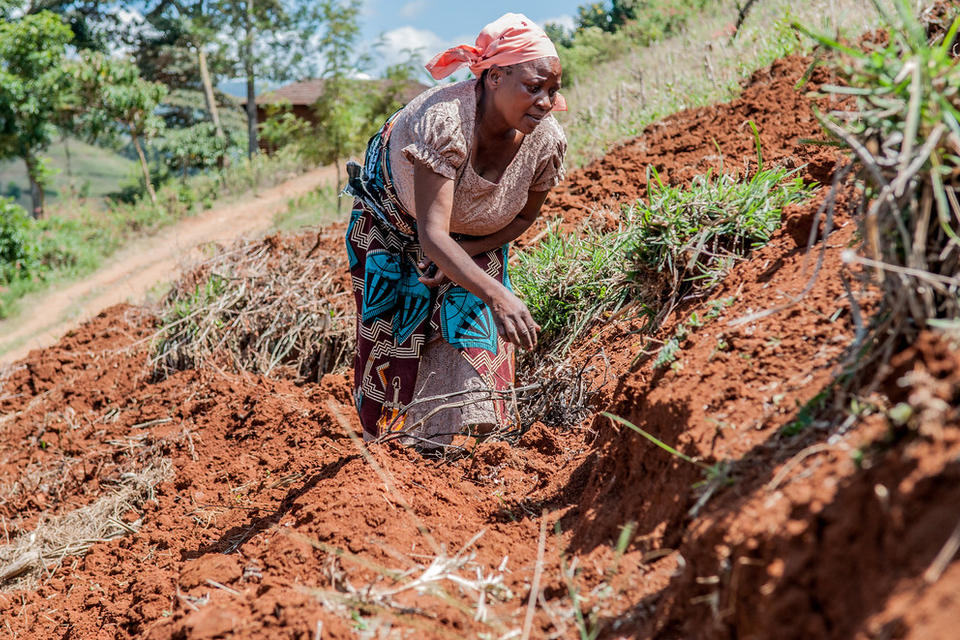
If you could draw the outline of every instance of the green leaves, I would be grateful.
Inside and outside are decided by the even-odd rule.
[[[625,215],[637,223],[639,239],[630,255],[637,270],[637,278],[647,277],[650,271],[669,274],[667,299],[672,300],[689,289],[692,284],[709,287],[721,278],[735,257],[769,241],[771,235],[779,227],[781,212],[784,206],[807,198],[811,190],[795,173],[782,168],[760,170],[747,181],[724,173],[714,177],[710,173],[694,178],[689,188],[665,185],[652,167],[648,181],[648,202],[638,200]]]
[[[846,110],[817,115],[827,131],[850,149],[865,176],[873,198],[865,215],[860,221],[867,261],[873,268],[863,272],[883,287],[886,308],[891,312],[879,315],[885,324],[882,335],[913,334],[932,318],[960,316],[960,261],[956,249],[960,242],[960,205],[957,198],[960,152],[960,67],[952,52],[960,24],[955,8],[953,21],[945,32],[928,42],[927,28],[919,21],[909,0],[893,0],[894,13],[888,13],[877,0],[873,2],[886,24],[886,38],[876,38],[881,44],[867,44],[862,52],[801,28],[833,53],[830,65],[841,82],[821,87],[823,94],[846,97]]]
[[[0,198],[0,276],[4,285],[16,279],[30,276],[38,266],[38,248],[35,242],[32,222],[23,209],[7,198]]]
[[[78,63],[71,65],[70,71],[82,109],[79,114],[80,122],[79,128],[91,138],[95,139],[117,125],[133,135],[152,138],[163,129],[163,122],[156,114],[156,109],[168,92],[164,84],[144,80],[133,63],[94,52],[86,52]]]
[[[12,21],[0,21],[0,159],[15,157],[23,159],[27,165],[30,178],[34,186],[34,208],[38,215],[42,213],[42,176],[38,173],[42,164],[36,162],[36,156],[48,146],[55,132],[55,126],[68,94],[61,65],[67,44],[72,38],[72,32],[55,14],[44,11]]]
[[[806,199],[813,190],[793,173],[782,168],[761,170],[748,180],[727,174],[697,176],[688,187],[668,185],[652,167],[648,179],[648,201],[639,200],[622,211],[617,231],[602,233],[586,227],[581,236],[550,230],[533,249],[516,254],[510,280],[542,329],[540,343],[562,353],[594,323],[617,312],[631,300],[639,301],[641,310],[653,316],[693,289],[708,289],[720,280],[737,257],[767,242],[779,225],[783,206]]]

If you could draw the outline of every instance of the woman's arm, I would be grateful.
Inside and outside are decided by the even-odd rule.
[[[530,350],[536,345],[536,335],[540,328],[533,320],[525,304],[498,281],[490,276],[476,264],[460,244],[451,237],[449,229],[452,209],[454,186],[453,180],[440,175],[420,162],[414,162],[415,205],[419,239],[424,252],[451,280],[481,298],[492,310],[498,329],[507,340]]]
[[[515,219],[502,229],[488,235],[469,238],[458,242],[468,255],[475,256],[500,247],[517,239],[528,229],[539,216],[542,205],[548,192],[544,191],[529,191],[526,203]],[[431,287],[439,286],[448,280],[446,274],[437,268],[420,278],[421,282]],[[429,270],[432,262],[426,258],[419,266],[425,270]]]
[[[500,247],[517,239],[533,224],[539,215],[543,203],[548,192],[544,191],[529,191],[527,201],[523,208],[514,219],[507,226],[489,235],[466,239],[460,243],[467,255],[475,256]]]

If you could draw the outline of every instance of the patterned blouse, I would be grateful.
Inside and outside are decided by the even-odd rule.
[[[408,104],[396,118],[389,142],[390,166],[397,195],[404,206],[415,218],[414,177],[414,160],[424,163],[437,173],[455,181],[454,196],[450,227],[450,232],[476,236],[494,233],[510,223],[525,205],[529,191],[545,191],[556,185],[564,176],[562,161],[566,148],[566,139],[562,129],[552,114],[544,118],[531,134],[525,136],[517,153],[496,184],[478,175],[471,162],[477,104],[475,79],[465,81],[437,87],[424,92]]]

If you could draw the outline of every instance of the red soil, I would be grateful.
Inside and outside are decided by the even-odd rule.
[[[741,97],[727,104],[681,111],[647,127],[641,135],[618,146],[601,158],[570,174],[561,189],[550,195],[544,209],[544,216],[561,215],[568,224],[595,213],[613,223],[616,217],[601,210],[618,211],[620,206],[647,195],[647,167],[654,167],[664,182],[683,183],[710,170],[752,174],[758,166],[755,139],[750,123],[755,123],[761,141],[763,162],[767,165],[780,165],[792,168],[804,165],[800,175],[811,181],[828,182],[836,157],[833,151],[807,144],[802,140],[823,139],[822,129],[809,106],[811,100],[804,94],[816,90],[830,79],[823,67],[815,67],[801,94],[794,87],[810,66],[812,59],[796,56],[777,61],[770,67],[756,71],[746,83]],[[829,99],[821,99],[819,107],[836,108]]]
[[[876,409],[841,425],[814,421],[797,437],[780,434],[804,405],[832,383],[853,333],[850,305],[839,277],[841,251],[855,241],[848,190],[839,198],[837,230],[821,244],[824,260],[819,276],[804,296],[812,268],[805,255],[806,237],[825,193],[787,212],[785,225],[769,245],[738,265],[711,299],[727,301],[720,317],[691,332],[675,365],[658,371],[634,357],[649,344],[628,320],[610,324],[578,346],[578,358],[603,350],[613,377],[599,403],[689,455],[728,466],[731,483],[722,482],[693,516],[702,471],[599,416],[570,431],[535,426],[514,448],[502,443],[471,444],[473,455],[452,461],[427,460],[399,446],[373,446],[366,460],[350,433],[359,431],[346,374],[327,375],[316,385],[203,368],[152,383],[147,362],[153,320],[145,310],[113,306],[50,349],[34,352],[9,373],[3,388],[0,453],[0,513],[11,536],[31,530],[41,513],[61,513],[96,499],[122,473],[159,454],[172,460],[174,473],[140,509],[145,522],[138,533],[97,545],[32,588],[0,592],[1,627],[16,638],[313,638],[321,621],[323,638],[353,638],[362,630],[428,638],[498,636],[521,628],[536,569],[541,525],[547,534],[532,637],[577,637],[570,592],[601,626],[605,637],[734,638],[798,637],[948,637],[959,614],[960,565],[951,562],[930,586],[922,577],[954,528],[960,503],[957,352],[929,335],[897,358],[886,378],[892,398],[872,397],[879,406],[907,399],[919,408],[913,429],[892,429]],[[566,189],[551,200],[553,210],[586,211],[612,188],[618,201],[642,194],[646,163],[655,164],[674,180],[686,180],[716,161],[713,138],[721,144],[728,168],[755,158],[747,118],[759,125],[767,162],[813,163],[806,173],[827,182],[835,158],[808,152],[796,139],[818,135],[809,108],[791,89],[810,60],[791,57],[756,75],[739,102],[677,115],[570,178]],[[403,571],[442,553],[450,558],[482,530],[464,579],[501,572],[510,596],[487,597],[488,621],[474,620],[477,595],[444,581],[445,597],[407,590],[387,600],[337,609],[337,599],[372,585],[373,592],[397,587],[381,570]],[[796,304],[777,314],[731,327],[730,321],[793,299]],[[659,337],[666,337],[694,308],[687,306],[670,319]],[[271,250],[306,252],[310,242],[276,243]],[[333,235],[322,238],[321,254],[341,251]],[[43,480],[8,489],[28,475]],[[613,548],[625,527],[623,556]],[[870,292],[857,292],[860,305],[870,305]]]

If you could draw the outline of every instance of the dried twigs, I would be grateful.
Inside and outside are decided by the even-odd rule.
[[[293,367],[298,378],[316,380],[323,374],[345,365],[352,354],[355,314],[350,292],[344,291],[335,274],[346,270],[345,257],[339,254],[308,257],[302,251],[280,246],[278,238],[270,237],[260,241],[242,241],[197,266],[174,285],[161,306],[161,326],[154,338],[153,366],[161,377],[171,371],[194,367],[224,354],[236,369],[269,375],[282,366]]]
[[[960,97],[952,48],[960,23],[956,18],[940,42],[928,42],[926,29],[915,16],[909,0],[895,0],[898,20],[884,15],[890,34],[886,44],[864,52],[797,26],[839,57],[834,67],[842,82],[839,86],[823,86],[824,93],[856,97],[855,110],[819,115],[825,129],[850,149],[873,198],[867,212],[859,219],[864,255],[846,252],[844,262],[862,265],[861,277],[869,284],[878,286],[883,294],[882,307],[866,333],[858,326],[858,345],[868,342],[885,347],[873,349],[854,366],[861,372],[872,368],[866,365],[883,360],[893,344],[913,338],[931,320],[960,317],[960,234],[960,214],[955,190],[960,186]]]
[[[49,562],[58,567],[67,556],[82,555],[95,543],[112,539],[136,531],[140,525],[139,521],[132,523],[124,522],[121,516],[126,511],[152,496],[153,488],[170,474],[170,463],[166,460],[160,460],[136,473],[124,474],[124,480],[114,493],[105,496],[89,505],[59,516],[42,517],[34,531],[20,536],[8,544],[0,546],[0,584],[30,574],[47,570]]]

